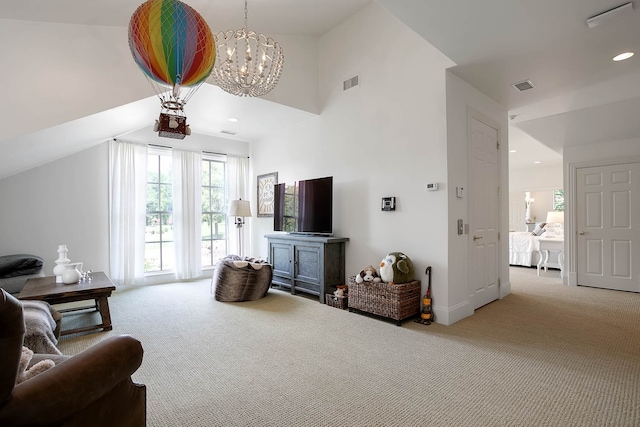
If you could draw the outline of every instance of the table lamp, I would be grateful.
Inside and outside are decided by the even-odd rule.
[[[228,213],[228,216],[232,216],[236,217],[234,222],[238,230],[238,247],[239,255],[243,257],[242,244],[242,228],[245,223],[244,217],[251,217],[250,203],[246,200],[238,199],[240,200],[234,200],[230,202]]]

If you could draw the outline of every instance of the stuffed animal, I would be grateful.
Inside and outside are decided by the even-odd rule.
[[[374,282],[376,283],[382,281],[375,267],[371,266],[366,267],[355,277],[356,283],[369,282]]]
[[[334,291],[334,295],[337,297],[344,297],[344,290],[342,289],[336,289],[338,290]]]
[[[33,356],[34,352],[28,348],[23,346],[22,348],[22,352],[19,363],[17,381],[16,379],[16,384],[19,384],[41,373],[56,365],[51,359],[46,359],[34,364],[31,368],[27,369],[28,365],[31,360]]]
[[[380,262],[380,274],[383,281],[388,283],[397,284],[407,283],[414,280],[414,268],[411,259],[403,253],[399,252],[391,252]]]

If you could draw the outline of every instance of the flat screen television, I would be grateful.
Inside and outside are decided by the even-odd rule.
[[[283,231],[294,234],[332,235],[332,225],[333,177],[316,178],[288,183],[276,184],[274,191],[274,231]]]

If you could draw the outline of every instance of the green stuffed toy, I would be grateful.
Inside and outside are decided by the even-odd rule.
[[[383,281],[388,283],[397,284],[407,283],[414,280],[414,267],[410,258],[401,252],[391,252],[380,262],[380,275]]]

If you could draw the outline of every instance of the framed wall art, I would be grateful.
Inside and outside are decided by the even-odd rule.
[[[260,175],[257,178],[257,206],[258,208],[257,217],[273,217],[274,211],[274,188],[277,183],[278,174],[276,172],[268,174]]]

